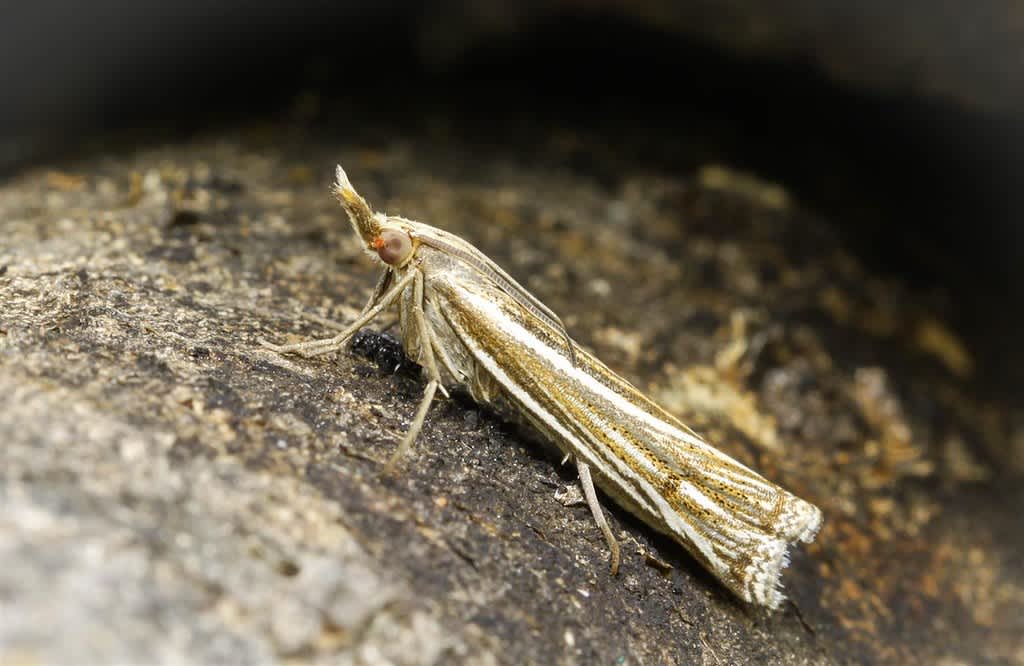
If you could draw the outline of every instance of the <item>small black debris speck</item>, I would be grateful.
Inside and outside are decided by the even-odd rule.
[[[419,366],[408,359],[405,355],[400,342],[396,337],[388,333],[379,333],[365,329],[356,332],[351,344],[351,348],[354,353],[374,361],[380,370],[387,373],[408,375],[417,373]]]

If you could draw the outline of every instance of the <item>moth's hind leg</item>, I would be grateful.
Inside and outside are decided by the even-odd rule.
[[[370,299],[357,319],[336,336],[287,345],[275,345],[261,338],[259,342],[263,347],[279,353],[297,353],[302,356],[308,358],[331,353],[341,349],[353,334],[379,314],[382,310],[391,305],[394,301],[415,277],[418,271],[410,271],[384,293],[390,280],[391,270],[387,270],[379,281]]]
[[[611,560],[610,567],[612,575],[616,575],[619,569],[620,561],[620,548],[608,524],[597,498],[591,475],[589,465],[576,458],[576,463],[581,486],[586,501],[597,524],[604,536],[610,550]]]

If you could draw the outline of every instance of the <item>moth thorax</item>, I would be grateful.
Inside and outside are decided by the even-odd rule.
[[[383,229],[373,242],[373,246],[382,261],[393,266],[399,266],[407,260],[412,251],[412,240],[408,233],[400,229]]]

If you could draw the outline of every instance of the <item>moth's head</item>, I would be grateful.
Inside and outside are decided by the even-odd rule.
[[[362,241],[367,252],[375,255],[386,264],[397,267],[404,265],[412,256],[414,248],[413,240],[406,225],[397,218],[392,218],[380,213],[374,213],[367,202],[355,191],[342,167],[338,165],[336,172],[335,192],[340,202],[347,212],[354,229]]]
[[[392,266],[399,267],[405,264],[412,256],[414,249],[413,239],[408,230],[403,225],[390,223],[387,219],[382,226],[380,233],[373,239],[372,246],[381,261]]]

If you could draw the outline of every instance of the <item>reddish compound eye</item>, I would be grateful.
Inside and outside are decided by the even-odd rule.
[[[382,261],[390,265],[399,266],[407,260],[412,251],[412,240],[406,232],[398,229],[384,229],[372,243]]]

